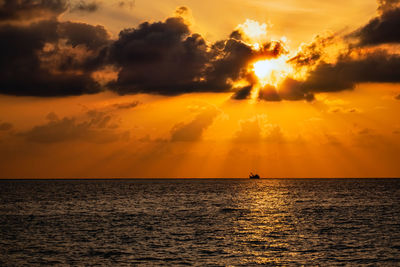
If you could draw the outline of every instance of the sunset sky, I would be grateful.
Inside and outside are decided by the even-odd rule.
[[[214,178],[247,177],[250,172],[257,172],[263,177],[290,177],[299,178],[330,177],[400,177],[400,0],[326,0],[269,0],[202,0],[124,0],[72,1],[56,0],[0,0],[0,178]]]

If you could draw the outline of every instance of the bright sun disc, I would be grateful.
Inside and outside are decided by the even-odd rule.
[[[275,59],[262,60],[258,61],[253,64],[253,69],[255,74],[259,80],[260,84],[264,86],[268,84],[272,85],[276,87],[287,77],[290,71],[290,68],[286,62],[286,60],[283,56],[279,58]]]

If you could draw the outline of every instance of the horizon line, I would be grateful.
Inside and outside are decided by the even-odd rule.
[[[125,178],[121,177],[101,178],[75,178],[71,177],[65,178],[66,177],[60,178],[55,178],[0,178],[0,181],[15,180],[215,180],[219,179],[224,180],[273,180],[287,179],[299,180],[303,179],[304,180],[319,179],[323,180],[336,179],[392,179],[400,179],[400,177],[307,177],[268,177],[257,179],[249,179],[249,177],[230,177],[232,178],[224,177],[208,177],[196,178],[184,177],[180,178],[176,177],[155,177],[151,178],[141,177],[135,177]]]

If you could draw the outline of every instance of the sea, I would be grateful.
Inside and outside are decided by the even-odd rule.
[[[114,180],[0,180],[0,266],[233,266],[400,266],[400,179],[394,179],[164,179],[146,179]]]

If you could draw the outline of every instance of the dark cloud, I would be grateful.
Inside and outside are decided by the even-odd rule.
[[[228,39],[228,40],[219,42],[212,46],[212,51],[213,55],[216,59],[212,61],[210,67],[206,70],[206,74],[205,78],[207,82],[207,86],[209,86],[216,91],[228,91],[233,87],[229,84],[229,80],[233,81],[238,79],[244,75],[244,69],[250,62],[253,58],[253,51],[251,47],[240,41],[233,39]]]
[[[400,7],[391,9],[385,10],[382,15],[371,20],[368,24],[364,26],[351,35],[358,38],[359,38],[359,45],[364,46],[376,45],[385,44],[396,43],[400,43]]]
[[[121,94],[132,93],[156,93],[168,95],[172,95],[186,92],[195,91],[194,87],[198,87],[200,77],[208,59],[207,50],[207,46],[204,39],[199,35],[195,34],[191,34],[187,26],[182,18],[169,18],[164,22],[152,23],[143,23],[136,29],[128,29],[121,32],[118,40],[112,45],[111,52],[112,61],[122,68],[118,76],[118,80],[110,85],[112,89]]]
[[[81,1],[78,2],[74,4],[72,4],[71,9],[72,12],[76,11],[89,12],[94,12],[98,10],[101,4],[97,1],[92,1],[90,2],[81,0]]]
[[[336,63],[332,64],[321,61],[317,64],[313,70],[309,72],[307,78],[303,81],[298,81],[288,77],[280,86],[278,90],[270,86],[260,90],[259,99],[270,101],[293,100],[303,100],[310,101],[314,100],[314,93],[329,92],[337,92],[352,89],[359,83],[396,83],[400,82],[400,55],[390,54],[382,50],[376,50],[360,56],[354,57],[347,55],[343,55],[338,58]]]
[[[247,99],[258,82],[254,74],[249,73],[248,66],[257,60],[275,58],[287,53],[282,42],[266,42],[258,51],[246,43],[240,31],[235,31],[225,40],[209,43],[200,35],[191,31],[186,21],[180,16],[190,11],[185,7],[178,8],[176,17],[172,17],[160,22],[151,23],[145,22],[134,28],[121,31],[117,40],[111,40],[107,30],[102,26],[95,26],[83,23],[58,21],[57,16],[68,8],[81,5],[83,10],[96,9],[99,2],[49,0],[19,1],[8,1],[3,1],[0,14],[4,15],[4,20],[31,18],[40,14],[41,9],[54,15],[50,20],[48,16],[31,23],[0,23],[0,38],[8,41],[0,43],[0,93],[13,95],[44,96],[61,96],[97,93],[107,88],[121,94],[131,94],[142,93],[168,95],[176,95],[194,92],[233,92],[233,99]],[[311,44],[304,45],[298,54],[287,63],[311,69],[305,81],[297,81],[289,77],[277,88],[270,86],[261,89],[258,98],[265,101],[298,100],[312,101],[316,92],[334,92],[353,88],[357,83],[368,82],[400,82],[399,67],[400,56],[380,51],[350,57],[353,48],[349,48],[348,53],[339,57],[336,63],[327,63],[323,60],[326,47],[335,42],[336,35],[317,36]],[[362,45],[396,42],[400,27],[398,23],[400,9],[394,1],[381,0],[382,14],[356,33]],[[99,83],[101,79],[101,69],[112,68],[118,70],[117,78],[109,83],[102,80],[103,89]],[[247,86],[235,88],[236,81],[244,81]]]
[[[304,92],[307,98],[312,99],[313,93],[324,92],[335,92],[345,90],[352,89],[359,83],[370,82],[374,83],[391,82],[396,83],[400,82],[400,56],[397,54],[392,54],[375,48],[367,52],[361,46],[369,46],[394,43],[400,43],[400,1],[396,0],[378,0],[380,15],[373,19],[366,25],[346,37],[357,38],[357,46],[350,45],[345,53],[338,56],[336,63],[326,63],[323,58],[327,46],[337,39],[335,35],[331,35],[326,37],[318,37],[310,44],[304,45],[297,55],[288,61],[293,64],[299,67],[311,67],[306,80],[297,82],[287,87],[287,92],[290,97],[293,93],[300,99],[301,93]],[[278,93],[281,97],[281,88]],[[349,41],[346,38],[342,41]]]
[[[284,54],[287,54],[288,52],[285,48],[282,42],[278,41],[271,41],[273,42],[269,42],[265,43],[260,51],[256,51],[255,56],[264,59],[276,58]]]
[[[399,95],[395,97],[396,100],[400,100],[400,95]]]
[[[250,96],[253,89],[253,86],[251,85],[244,87],[238,90],[232,97],[232,99],[239,100],[248,99]]]
[[[325,48],[330,45],[335,41],[335,34],[331,34],[327,35],[317,35],[311,43],[302,45],[298,53],[287,62],[299,66],[309,66],[318,63],[321,58],[325,52]]]
[[[4,0],[0,2],[0,21],[13,20],[25,20],[40,17],[57,16],[66,11],[68,7],[67,0]]]
[[[101,90],[100,86],[91,76],[92,71],[102,66],[102,58],[105,58],[105,47],[108,41],[108,34],[102,26],[93,26],[83,23],[61,22],[54,20],[44,20],[39,22],[22,26],[6,24],[0,26],[0,39],[8,41],[0,43],[0,93],[14,95],[51,96],[78,95],[88,93],[96,93]]]
[[[4,122],[0,122],[0,131],[7,131],[13,128],[13,125],[10,123]]]
[[[210,107],[205,111],[196,116],[196,118],[190,122],[186,124],[183,123],[175,125],[171,131],[171,142],[177,142],[179,141],[184,142],[191,142],[198,141],[201,139],[204,132],[209,126],[211,126],[214,120],[220,112],[216,108]]]
[[[258,97],[259,100],[271,101],[274,102],[281,101],[282,99],[278,93],[276,88],[273,86],[268,85],[266,86],[260,90]]]
[[[231,82],[241,79],[246,80],[251,84],[253,84],[257,81],[254,75],[249,74],[247,68],[250,63],[258,59],[276,58],[285,52],[284,48],[280,42],[274,42],[266,43],[259,51],[253,50],[253,48],[240,40],[233,38],[224,41],[220,41],[214,44],[211,48],[211,54],[212,54],[209,65],[205,72],[204,79],[205,80],[204,85],[208,88],[215,92],[224,92],[233,90]],[[248,88],[244,87],[241,91],[245,93]]]
[[[182,7],[177,10],[177,17],[171,17],[162,22],[150,23],[146,22],[133,29],[122,30],[117,41],[110,41],[110,36],[104,27],[74,22],[59,22],[56,16],[51,19],[46,18],[38,22],[23,25],[13,24],[0,25],[0,38],[8,41],[0,44],[0,54],[2,61],[0,65],[0,93],[14,95],[45,96],[53,96],[76,95],[101,92],[102,88],[94,79],[93,72],[111,65],[119,70],[117,79],[107,84],[108,88],[120,94],[141,93],[172,95],[194,92],[238,92],[236,98],[244,98],[251,88],[233,89],[234,81],[241,79],[248,81],[249,85],[255,83],[255,78],[248,74],[247,65],[258,58],[273,58],[285,53],[283,46],[280,42],[265,43],[261,49],[257,51],[243,41],[240,33],[232,34],[232,38],[208,44],[201,35],[191,32],[185,20],[181,16],[189,12],[188,8]],[[84,10],[91,2],[38,1],[27,4],[18,1],[14,10],[24,10],[30,7],[51,8],[63,13],[68,6],[81,6]],[[7,1],[7,7],[11,8],[11,4]]]
[[[174,95],[193,92],[226,92],[232,90],[232,84],[235,80],[248,78],[247,69],[248,64],[258,58],[272,58],[284,53],[283,45],[279,42],[266,43],[260,51],[255,51],[252,47],[240,40],[240,35],[208,45],[201,35],[191,32],[184,19],[179,17],[172,17],[163,22],[151,23],[144,23],[135,29],[128,29],[121,32],[118,40],[111,47],[111,61],[121,68],[117,81],[108,84],[113,90],[121,94],[136,93],[150,93],[168,95]],[[186,7],[181,11],[186,13]]]
[[[92,2],[79,2],[63,0],[5,0],[0,3],[0,21],[4,21],[0,26],[0,39],[8,41],[0,43],[0,93],[21,96],[54,96],[77,95],[101,92],[101,87],[92,77],[92,72],[104,66],[109,38],[107,31],[101,26],[93,26],[85,23],[63,22],[58,21],[58,16],[69,8],[77,5],[90,6]],[[21,21],[25,23],[16,23]]]
[[[321,62],[309,75],[306,81],[302,85],[304,89],[310,92],[328,92],[339,91],[347,89],[352,89],[358,83],[370,82],[375,83],[394,82],[400,82],[400,55],[393,55],[383,51],[377,51],[367,54],[355,59],[349,56],[341,56],[336,64],[329,64]]]
[[[314,100],[314,96],[303,83],[298,81],[291,78],[286,78],[285,80],[280,87],[278,92],[280,97],[285,100],[295,101],[298,100],[305,100],[310,101]]]
[[[182,18],[169,18],[164,22],[152,23],[154,24],[145,23],[141,24],[137,29],[131,29],[122,31],[118,40],[113,45],[111,51],[112,59],[121,69],[118,76],[118,80],[110,85],[115,91],[121,94],[132,93],[154,93],[168,95],[172,95],[190,92],[211,90],[209,91],[218,90],[217,88],[207,88],[204,78],[205,72],[214,74],[220,70],[216,67],[207,69],[207,64],[209,64],[211,55],[208,51],[207,45],[204,39],[198,34],[191,34],[189,29]],[[217,79],[225,79],[215,74],[214,82]],[[220,82],[224,85],[223,91],[226,87],[224,82]]]
[[[129,109],[137,107],[140,103],[141,102],[136,101],[132,101],[134,102],[122,103],[115,104],[112,106],[116,109]]]
[[[70,22],[64,22],[59,24],[58,32],[61,38],[65,38],[68,44],[74,46],[80,45],[84,45],[91,49],[97,49],[105,46],[110,43],[110,37],[107,31],[104,27],[99,25],[95,26],[84,23]]]
[[[283,83],[279,86],[279,90],[272,86],[268,85],[260,90],[259,94],[258,99],[268,101],[283,101],[281,100],[295,101],[300,100],[313,101],[314,97],[313,93],[309,92],[302,81],[298,81],[291,78],[286,78]]]
[[[314,100],[314,93],[329,92],[337,92],[352,89],[359,83],[400,83],[400,56],[395,54],[390,54],[382,50],[376,50],[356,57],[347,55],[343,55],[338,58],[336,63],[327,63],[320,61],[313,70],[309,72],[307,78],[303,81],[298,81],[288,77],[280,86],[278,90],[270,86],[260,90],[259,99],[269,101],[292,100],[305,100],[310,101]]]
[[[0,3],[0,21],[24,21],[34,19],[48,19],[57,17],[68,10],[72,12],[78,11],[87,12],[93,12],[97,11],[101,3],[97,1],[87,1],[79,0],[81,1],[67,0],[2,0]]]
[[[348,89],[353,89],[355,85],[356,81],[354,80],[355,72],[359,73],[359,67],[354,61],[350,60],[340,60],[335,64],[330,64],[322,62],[317,65],[316,69],[310,72],[308,77],[309,78],[301,85],[311,91],[318,92],[329,92],[340,91]],[[349,69],[350,73],[347,72]]]
[[[175,13],[179,16],[185,15],[190,12],[189,8],[185,6],[180,6],[182,7],[178,7],[175,12]]]
[[[50,113],[47,117],[49,121],[45,124],[33,127],[30,131],[18,134],[24,137],[28,141],[38,143],[45,143],[49,144],[54,143],[72,141],[82,141],[96,143],[107,143],[116,141],[128,137],[128,133],[124,133],[117,131],[118,125],[113,122],[112,116],[104,112],[92,110],[87,113],[87,119],[79,123],[75,117],[65,117],[60,119],[54,113]]]

